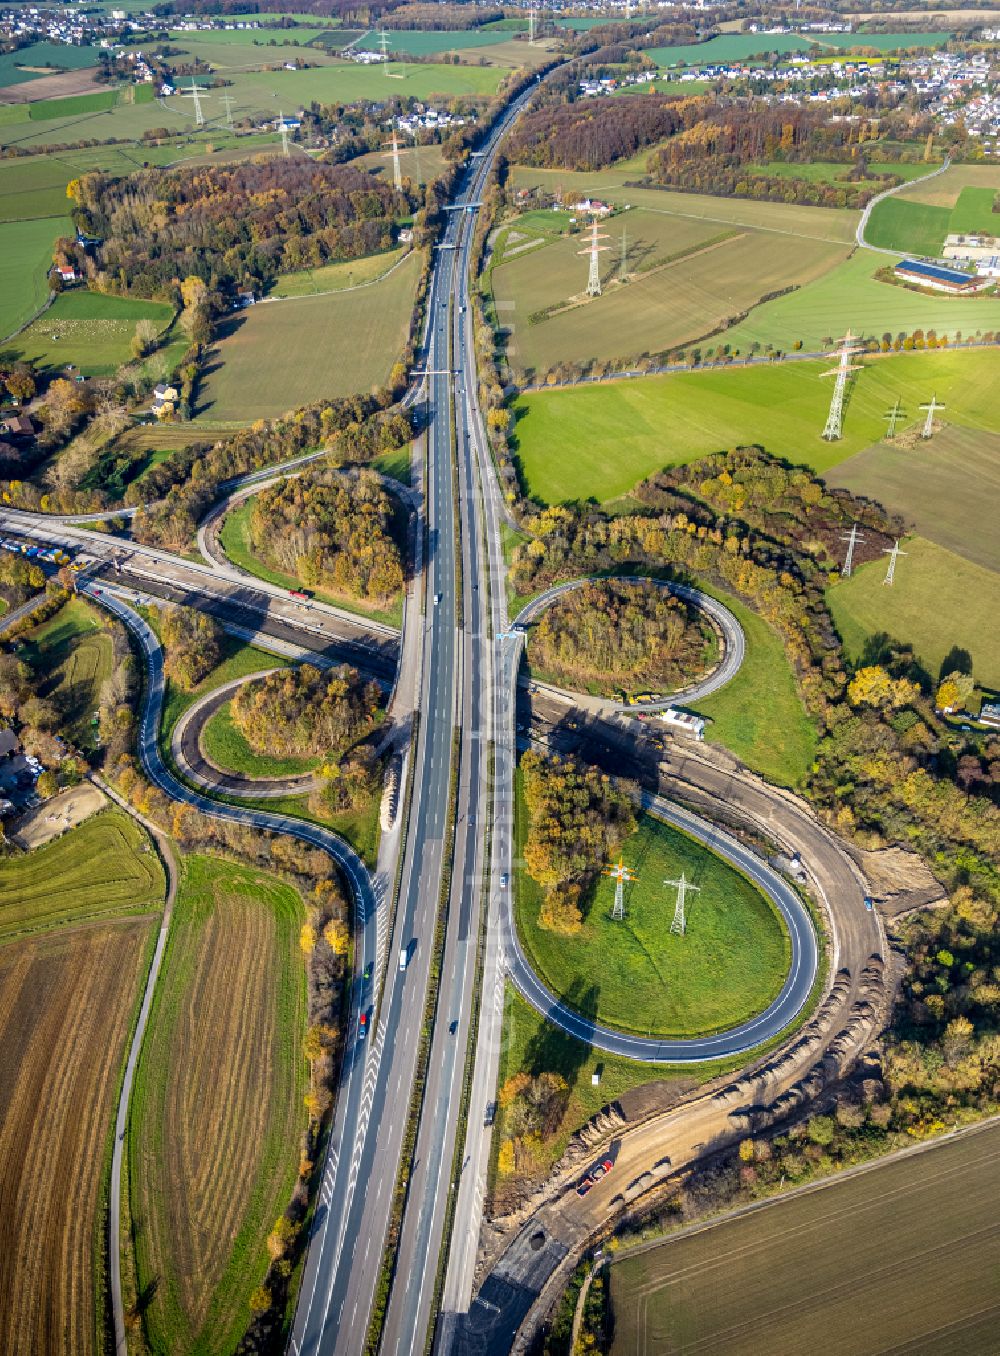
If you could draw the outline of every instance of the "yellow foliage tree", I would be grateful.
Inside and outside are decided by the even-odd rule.
[[[310,955],[314,949],[316,944],[316,928],[310,923],[306,923],[301,928],[299,941],[301,949],[305,955]]]
[[[350,935],[346,922],[340,919],[332,919],[326,925],[323,931],[324,938],[334,953],[339,956],[345,956],[348,950]]]
[[[513,1141],[509,1139],[505,1139],[500,1147],[497,1164],[498,1172],[501,1177],[508,1177],[514,1172],[516,1164],[515,1155],[515,1147]]]

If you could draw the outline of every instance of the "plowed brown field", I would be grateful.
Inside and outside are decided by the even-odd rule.
[[[249,1317],[247,1298],[266,1271],[265,1235],[290,1198],[305,1119],[301,1042],[305,1021],[304,972],[297,942],[303,907],[295,891],[274,878],[214,858],[188,858],[133,1102],[129,1183],[140,1289],[158,1283],[143,1323],[150,1350],[175,1355],[233,1351]]]
[[[154,921],[146,915],[90,924],[11,942],[0,948],[0,1237],[0,1350],[7,1356],[85,1356],[96,1351],[95,1275],[100,1190],[121,1065],[152,938]]]

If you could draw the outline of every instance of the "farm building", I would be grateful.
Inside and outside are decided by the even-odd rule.
[[[1000,702],[983,702],[981,709],[979,718],[982,723],[1000,728]]]
[[[899,278],[933,289],[958,294],[980,290],[987,283],[975,275],[971,275],[959,269],[922,260],[906,259],[895,266],[894,271]]]

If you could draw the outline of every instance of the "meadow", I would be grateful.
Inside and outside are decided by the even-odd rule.
[[[977,331],[1000,330],[1000,296],[959,297],[942,294],[929,295],[877,279],[876,272],[892,263],[892,259],[861,250],[795,291],[755,308],[746,319],[719,337],[744,353],[753,342],[788,351],[798,340],[808,352],[826,347],[829,337],[840,338],[849,327],[856,336],[880,339],[886,334],[911,333],[917,329],[936,331],[939,337],[973,336]]]
[[[904,442],[884,440],[839,464],[826,475],[827,483],[876,500],[897,513],[922,536],[982,567],[1000,572],[1000,534],[996,530],[996,507],[1000,500],[1000,434],[946,424],[928,441],[912,436]],[[948,409],[939,417],[947,421]]]
[[[17,50],[0,55],[0,88],[8,87],[37,79],[58,70],[79,70],[94,67],[99,63],[97,49],[93,47],[79,47],[42,41]]]
[[[477,48],[487,48],[508,41],[506,32],[491,29],[439,30],[410,30],[393,28],[386,30],[388,37],[388,51],[396,54],[425,56],[443,54]],[[373,52],[381,52],[380,31],[370,30],[357,41],[356,47]]]
[[[399,153],[401,175],[404,179],[410,178],[413,183],[424,184],[438,177],[444,168],[445,164],[440,146],[436,144],[421,146],[407,144],[400,144]],[[361,156],[351,163],[359,167],[364,167],[370,172],[388,179],[392,174],[392,157],[384,152],[375,151]]]
[[[492,285],[501,322],[515,331],[507,352],[515,369],[542,372],[561,362],[584,362],[593,358],[618,360],[649,351],[659,351],[701,338],[756,304],[761,297],[782,287],[807,284],[829,272],[846,254],[843,246],[825,241],[786,237],[695,219],[680,219],[657,215],[640,208],[611,219],[601,227],[608,249],[601,261],[603,295],[588,300],[585,296],[589,259],[580,257],[587,233],[563,237],[504,262],[492,271]],[[621,282],[622,232],[626,235],[628,281]],[[532,322],[550,307],[565,307],[573,297],[578,303]]]
[[[988,688],[1000,688],[1000,630],[996,625],[997,574],[917,535],[900,543],[906,554],[898,559],[893,586],[884,587],[886,567],[882,560],[865,564],[827,590],[828,604],[848,655],[856,661],[869,638],[884,633],[910,645],[933,680],[937,680],[945,656],[955,645],[966,649],[971,656],[974,675],[978,683]]]
[[[245,423],[257,418],[273,417],[321,398],[352,394],[384,383],[406,342],[422,255],[417,250],[385,280],[358,291],[262,303],[243,311],[221,327],[221,335],[210,356],[207,377],[199,389],[199,419]]]
[[[103,684],[111,674],[113,655],[112,641],[97,612],[81,597],[70,599],[53,618],[31,632],[25,641],[23,655],[38,677],[38,695],[55,702],[61,714],[61,728],[71,742],[83,749],[94,748],[97,732],[91,723],[92,716],[98,705]]]
[[[646,55],[660,67],[697,66],[747,60],[772,54],[806,53],[817,56],[830,47],[844,49],[873,48],[883,52],[912,47],[917,48],[943,46],[948,40],[948,34],[940,32],[916,32],[912,33],[860,33],[842,34],[830,33],[809,37],[793,34],[725,34],[711,38],[704,43],[646,49]]]
[[[345,290],[377,281],[402,259],[407,251],[404,246],[380,254],[329,264],[312,269],[283,274],[277,280],[269,295],[273,297],[299,297]]]
[[[71,223],[65,215],[41,219],[0,221],[0,342],[12,334],[38,311],[49,295],[47,272],[52,260],[52,248],[55,240],[71,230]]]
[[[723,1217],[687,1235],[612,1261],[610,1287],[614,1326],[612,1356],[632,1356],[657,1351],[758,1356],[764,1332],[773,1353],[821,1351],[827,1356],[868,1356],[887,1351],[967,1352],[991,1350],[995,1337],[995,1276],[998,1263],[994,1205],[1000,1185],[1000,1127],[993,1125],[954,1141],[937,1144],[917,1154],[874,1165],[865,1171],[738,1216]]]
[[[114,1111],[122,1064],[157,927],[148,916],[85,923],[7,942],[0,950],[0,1222],[6,1244],[0,1253],[0,1349],[10,1356],[35,1356],[41,1352],[72,1352],[76,1356],[94,1356],[105,1350],[101,1326],[104,1198]],[[8,861],[0,866],[0,880],[12,869]],[[87,864],[77,854],[75,864],[82,872]]]
[[[312,771],[320,761],[316,758],[278,757],[256,754],[232,720],[231,702],[227,701],[206,721],[201,734],[201,748],[206,758],[221,770],[233,772],[252,778],[274,778],[292,776]]]
[[[967,187],[991,188],[995,191],[1000,191],[1000,168],[991,164],[952,164],[946,171],[926,181],[908,186],[897,195],[902,201],[926,203],[932,205],[954,208],[963,189]]]
[[[704,734],[707,742],[723,745],[772,784],[794,788],[804,783],[814,759],[817,743],[817,730],[803,707],[781,639],[763,619],[731,595],[709,588],[735,614],[746,636],[746,654],[739,672],[721,691],[686,707],[711,721]],[[702,579],[698,581],[699,588],[708,588]]]
[[[934,257],[940,254],[950,221],[951,211],[948,207],[912,201],[897,195],[881,201],[874,206],[866,226],[865,238],[868,243],[881,249],[890,249],[902,253]]]
[[[266,1235],[291,1198],[306,1115],[302,1101],[308,1083],[301,1046],[306,1024],[305,978],[298,939],[304,913],[298,893],[272,875],[217,859],[197,856],[186,858],[169,941],[135,1085],[129,1128],[127,1188],[132,1221],[140,1223],[131,1233],[138,1291],[149,1298],[143,1314],[144,1335],[151,1353],[228,1353],[235,1350],[249,1320],[248,1295],[262,1282],[267,1265]]]
[[[535,392],[520,397],[514,406],[517,453],[527,492],[545,503],[593,497],[602,502],[620,497],[653,471],[740,444],[758,443],[771,453],[822,473],[878,441],[886,430],[885,414],[900,397],[910,424],[920,419],[919,405],[933,393],[950,404],[947,421],[971,429],[1000,433],[1000,415],[991,396],[996,350],[928,351],[866,359],[848,391],[843,438],[830,444],[821,438],[830,399],[830,380],[821,379],[830,364],[812,360],[742,368],[730,367]]]
[[[86,376],[109,376],[131,357],[130,344],[139,319],[151,319],[163,334],[174,313],[168,304],[90,292],[82,287],[59,294],[50,308],[11,343],[10,351],[40,368],[55,372],[71,366]]]
[[[25,855],[12,855],[0,864],[0,943],[19,936],[114,915],[150,912],[163,904],[165,885],[162,864],[136,820],[110,807],[56,840]]]
[[[501,68],[389,62],[386,66],[368,67],[324,57],[322,53],[310,48],[312,69],[266,71],[256,70],[226,72],[233,118],[272,118],[316,100],[325,103],[345,103],[407,96],[434,102],[456,95],[493,96],[506,71]],[[78,141],[140,140],[145,132],[165,127],[172,136],[196,130],[192,98],[180,92],[145,104],[119,103],[112,109],[34,123],[0,124],[0,146],[16,145],[23,148],[41,148]],[[226,134],[225,111],[220,91],[207,91],[202,104],[207,124],[199,135],[217,139]],[[251,49],[274,53],[270,59],[285,61],[284,49]]]
[[[636,871],[637,880],[625,890],[625,919],[611,919],[615,885],[603,876],[584,894],[582,928],[573,936],[560,936],[537,926],[542,891],[522,867],[516,876],[516,912],[519,934],[536,969],[555,994],[597,1020],[639,1035],[690,1036],[723,1030],[762,1011],[778,994],[785,977],[790,954],[787,933],[770,902],[738,872],[698,843],[648,815],[642,815],[637,832],[621,845],[624,862]],[[682,872],[701,889],[689,902],[687,929],[683,937],[670,932],[677,892],[663,885],[664,878],[678,878]],[[528,815],[519,785],[517,812],[517,858],[522,859]]]

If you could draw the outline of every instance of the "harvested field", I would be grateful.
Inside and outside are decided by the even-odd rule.
[[[275,416],[318,399],[364,392],[386,380],[406,341],[422,254],[415,250],[389,277],[363,290],[269,302],[253,306],[222,326],[222,336],[213,351],[199,398],[198,419],[245,422]]]
[[[577,256],[585,244],[585,236],[565,237],[495,270],[494,289],[505,324],[515,325],[511,362],[517,369],[543,371],[560,362],[584,362],[593,358],[612,360],[663,350],[701,338],[782,287],[804,284],[822,276],[844,258],[843,246],[812,240],[797,240],[699,221],[681,221],[637,211],[605,224],[611,248],[602,260],[603,295],[531,324],[530,317],[549,305],[562,305],[585,292],[588,260]],[[632,269],[642,269],[625,285],[620,282],[621,228],[627,228]]]
[[[996,530],[996,507],[1000,500],[1000,434],[947,424],[928,441],[915,436],[906,441],[880,442],[837,465],[826,476],[828,483],[876,500],[901,515],[924,537],[978,565],[1000,572],[1000,534]]]
[[[610,1274],[614,1325],[613,1356],[644,1356],[656,1352],[760,1356],[765,1333],[768,1356],[796,1356],[813,1350],[827,1356],[871,1356],[885,1352],[983,1353],[995,1351],[998,1313],[996,1277],[1000,1262],[1000,1239],[995,1222],[995,1204],[1000,1187],[1000,1125],[883,1164],[739,1217],[725,1218],[698,1231],[613,1263]]]
[[[121,1066],[153,940],[154,924],[148,917],[105,921],[11,942],[0,948],[0,1219],[5,1245],[0,1252],[0,1349],[8,1356],[89,1356],[105,1349],[97,1339],[100,1251],[100,1207]]]
[[[986,187],[1000,192],[1000,167],[993,165],[969,164],[955,164],[939,175],[922,183],[913,185],[901,190],[897,197],[906,201],[919,202],[951,208],[955,206],[962,190],[967,187]]]
[[[25,855],[8,857],[0,865],[0,943],[18,935],[114,914],[147,912],[162,905],[165,887],[163,867],[144,830],[131,817],[117,809],[108,809],[43,847]]]
[[[248,1321],[248,1297],[267,1270],[266,1235],[289,1199],[296,1174],[307,1075],[300,1048],[306,1021],[305,981],[298,937],[304,914],[298,894],[272,876],[219,860],[196,856],[187,859],[163,970],[135,1087],[128,1159],[131,1218],[143,1224],[133,1238],[140,1291],[156,1290],[143,1319],[149,1350],[171,1356],[233,1352]]]
[[[49,75],[40,75],[33,79],[16,84],[0,88],[0,103],[9,105],[24,104],[50,99],[57,99],[90,93],[95,90],[94,73],[92,69],[80,69]]]

